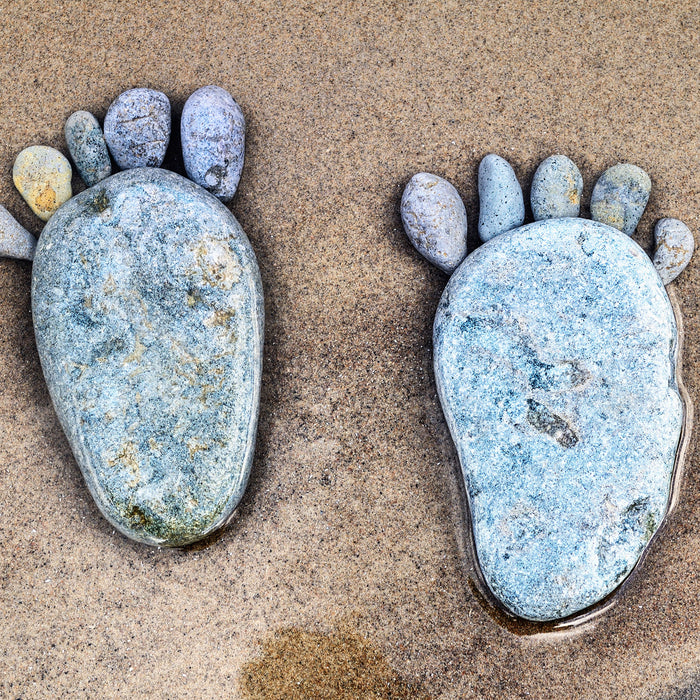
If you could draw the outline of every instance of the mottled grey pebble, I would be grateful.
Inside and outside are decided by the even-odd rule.
[[[577,217],[580,210],[580,203],[583,186],[583,180],[580,172],[576,165],[566,155],[554,155],[545,159],[539,166],[533,178],[531,190],[531,206],[535,220],[544,220],[554,218]]]
[[[651,189],[651,181],[648,175],[640,168],[632,164],[616,164],[604,172],[596,183],[592,194],[590,207],[592,219],[604,223],[617,229],[628,235],[632,235],[636,228],[647,204]]]
[[[222,88],[212,85],[198,89],[190,96],[184,106],[181,122],[181,135],[184,166],[189,177],[223,201],[229,201],[235,194],[244,164],[245,136],[245,118],[239,106],[228,92]]]
[[[469,501],[477,558],[490,590],[512,613],[536,621],[555,620],[581,611],[612,593],[632,570],[667,513],[673,470],[685,413],[676,378],[678,339],[674,313],[663,285],[646,253],[631,239],[606,225],[581,219],[552,219],[531,224],[494,238],[469,255],[447,283],[434,323],[434,358],[437,387],[447,422],[457,447]]]
[[[98,121],[95,116],[86,111],[78,111],[69,116],[65,125],[65,137],[70,154],[85,184],[90,187],[111,174],[111,163],[106,143]]]
[[[146,88],[136,88],[124,92],[117,97],[108,109],[104,124],[104,136],[110,151],[118,166],[124,170],[139,167],[157,167],[162,164],[169,143],[171,128],[171,108],[168,98],[161,92]]]
[[[671,218],[663,218],[657,222],[655,229],[655,238],[656,250],[654,255],[653,262],[664,284],[668,284],[681,274],[691,260],[695,247],[693,234],[687,226],[680,220]]]
[[[36,244],[36,238],[16,221],[12,215],[0,204],[0,256],[33,261]]]
[[[480,163],[478,174],[478,185],[480,205],[478,228],[479,235],[482,241],[486,241],[498,235],[518,227],[523,223],[525,214],[523,194],[520,186],[512,168],[506,160],[495,154],[489,154]]]
[[[447,273],[452,273],[464,258],[467,251],[467,218],[464,205],[456,189],[446,180],[438,176],[426,173],[418,173],[411,178],[404,191],[401,203],[401,214],[404,228],[409,239],[418,252],[431,262]]]
[[[35,336],[44,374],[58,417],[95,501],[111,523],[127,536],[149,544],[183,545],[203,537],[227,522],[241,498],[248,480],[255,442],[263,341],[263,298],[257,264],[251,246],[237,221],[220,201],[189,180],[164,170],[141,168],[118,173],[73,198],[56,213],[39,238],[33,267],[32,302]]]

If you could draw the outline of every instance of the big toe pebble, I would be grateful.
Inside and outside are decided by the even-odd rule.
[[[234,196],[240,179],[244,161],[245,135],[245,118],[239,106],[228,92],[222,88],[211,85],[199,89],[190,96],[183,110],[181,124],[181,134],[184,165],[189,177],[223,201],[228,201]]]
[[[98,121],[92,114],[86,111],[79,111],[72,114],[65,123],[65,136],[70,154],[85,184],[90,187],[109,176],[111,172],[111,163],[106,143]]]
[[[171,128],[171,110],[169,100],[163,93],[148,88],[136,88],[127,91],[118,96],[110,106],[105,118],[104,134],[108,147],[118,166],[124,170],[139,167],[158,167],[162,164],[169,143]]]
[[[17,156],[13,169],[13,179],[15,186],[36,215],[44,221],[48,221],[55,211],[72,196],[71,180],[72,170],[69,161],[57,150],[47,146],[33,146],[25,149]]]
[[[495,154],[489,154],[481,162],[478,174],[478,183],[480,206],[478,229],[481,240],[485,242],[498,235],[518,227],[523,223],[525,214],[522,190],[511,166],[506,160]]]
[[[636,228],[647,204],[651,189],[651,181],[647,173],[637,166],[630,164],[618,164],[605,171],[597,181],[592,194],[590,207],[592,219],[604,223],[617,229],[628,235],[632,235]]]
[[[563,155],[554,155],[545,159],[539,166],[534,176],[531,189],[531,204],[534,220],[542,220],[556,218],[575,217],[579,215],[581,197],[583,186],[583,180],[580,172],[576,165],[567,157]]]
[[[684,223],[677,219],[669,218],[664,218],[657,223],[655,229],[655,236],[656,250],[653,261],[655,267],[665,285],[676,279],[689,263],[694,251],[694,240],[692,232]]]
[[[404,191],[401,203],[401,214],[404,227],[408,238],[421,255],[444,271],[450,273],[454,271],[467,254],[467,219],[464,205],[456,189],[446,180],[438,176],[426,173],[418,173],[409,182]]]

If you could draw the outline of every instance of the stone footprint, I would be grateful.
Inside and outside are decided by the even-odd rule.
[[[417,249],[452,273],[436,313],[433,336],[435,377],[442,407],[458,452],[468,500],[476,556],[486,584],[503,606],[518,617],[540,622],[557,620],[579,614],[607,597],[630,574],[668,511],[675,463],[684,425],[684,405],[677,379],[678,333],[674,313],[664,287],[682,271],[693,252],[693,234],[679,221],[665,218],[657,226],[654,264],[631,237],[647,203],[651,182],[638,167],[623,163],[607,170],[595,186],[591,206],[594,222],[578,218],[583,179],[575,165],[565,156],[552,156],[539,165],[530,194],[536,222],[524,226],[524,198],[512,168],[503,158],[489,154],[479,167],[479,235],[485,243],[466,257],[450,252],[466,248],[466,215],[455,189],[437,176],[417,175],[407,187],[400,207],[406,232]],[[445,224],[446,207],[458,212]]]
[[[250,474],[258,414],[263,336],[263,296],[256,258],[244,231],[223,203],[235,194],[243,166],[245,121],[238,105],[224,89],[209,85],[196,91],[186,102],[181,121],[184,164],[190,180],[160,168],[168,146],[171,127],[170,102],[164,94],[150,89],[132,89],[119,96],[106,112],[104,137],[97,118],[86,112],[75,113],[66,122],[66,138],[73,161],[89,189],[71,198],[71,165],[61,153],[44,146],[31,147],[18,155],[13,174],[18,188],[37,215],[48,221],[37,243],[3,209],[0,218],[0,253],[32,260],[32,306],[37,348],[54,407],[91,493],[104,516],[124,535],[151,545],[181,546],[202,538],[228,522],[240,501]],[[111,175],[110,153],[123,172]]]

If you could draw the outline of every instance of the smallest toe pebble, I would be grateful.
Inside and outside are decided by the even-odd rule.
[[[694,237],[689,228],[679,220],[671,218],[663,218],[657,223],[655,229],[655,235],[656,251],[653,259],[653,263],[664,285],[668,284],[679,276],[689,263],[694,251]]]
[[[481,240],[485,242],[496,236],[518,227],[523,223],[525,214],[523,194],[519,183],[511,165],[503,158],[495,154],[488,154],[480,163],[478,174],[478,185],[480,208],[478,230]]]
[[[427,260],[446,272],[452,273],[465,257],[467,250],[467,220],[465,207],[456,189],[446,180],[438,176],[426,173],[418,173],[409,181],[402,196],[401,207],[402,220],[407,236],[413,245]]]
[[[109,107],[104,121],[104,136],[110,151],[118,166],[123,170],[139,167],[160,167],[164,159],[171,133],[171,108],[168,98],[161,92],[146,88],[135,88],[120,94]]]
[[[592,194],[590,210],[592,219],[616,228],[628,235],[632,235],[636,228],[647,204],[651,189],[651,181],[647,173],[637,166],[630,164],[618,164],[605,171],[597,181]]]
[[[244,161],[245,133],[245,119],[240,107],[227,91],[217,86],[211,85],[199,89],[191,95],[184,106],[181,122],[181,136],[184,165],[190,179],[206,189],[223,201],[228,201],[234,196],[240,179]]]
[[[579,215],[581,197],[583,186],[583,180],[580,172],[576,165],[567,157],[563,155],[553,155],[544,160],[539,166],[534,176],[531,189],[531,204],[534,220],[543,220],[555,218],[575,217]]]
[[[0,205],[0,256],[26,260],[33,260],[36,244],[36,238],[17,222],[14,218],[5,208]]]
[[[55,149],[47,146],[32,146],[23,150],[16,158],[13,169],[13,179],[15,186],[36,215],[44,221],[48,220],[58,208],[72,196],[71,182],[72,170],[69,162],[65,156]]]
[[[111,163],[105,140],[98,121],[92,114],[86,111],[79,111],[72,114],[65,123],[65,136],[70,154],[85,184],[90,187],[109,176],[111,172]]]

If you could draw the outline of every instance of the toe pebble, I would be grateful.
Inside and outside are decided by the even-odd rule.
[[[105,140],[98,121],[89,111],[79,111],[72,114],[65,123],[65,137],[69,151],[81,177],[87,186],[91,187],[111,174],[111,163]]]
[[[531,205],[535,221],[555,218],[578,217],[583,186],[583,180],[580,172],[576,165],[567,157],[563,155],[554,155],[545,159],[539,166],[534,176],[531,189]]]
[[[71,182],[72,170],[69,162],[65,156],[55,149],[47,146],[32,146],[23,150],[16,158],[13,169],[13,179],[15,186],[36,215],[44,221],[48,221],[55,211],[72,196]]]
[[[524,220],[524,203],[522,190],[511,166],[506,160],[494,154],[489,154],[481,162],[478,174],[478,183],[480,206],[478,229],[481,240],[485,242],[494,237],[520,226]]]
[[[616,228],[629,236],[634,233],[648,201],[651,189],[651,181],[647,173],[637,166],[630,164],[618,164],[605,171],[597,181],[592,194],[590,207],[592,219]]]
[[[0,205],[0,256],[28,260],[33,260],[36,244],[36,238],[17,222],[7,210]]]
[[[241,109],[229,93],[222,88],[212,85],[199,89],[192,94],[184,106],[181,122],[181,137],[184,164],[188,177],[225,202],[233,198],[239,182],[244,162],[245,134],[245,120]]]
[[[139,167],[160,167],[164,159],[171,133],[171,110],[169,100],[163,93],[148,88],[136,88],[127,91],[118,96],[110,106],[106,115],[104,125],[104,134],[108,147],[118,166],[124,170]]]
[[[663,218],[655,226],[655,236],[656,250],[653,261],[655,267],[665,286],[677,278],[689,263],[694,251],[694,237],[689,228],[680,220],[671,218]]]
[[[446,180],[438,176],[426,173],[417,173],[408,183],[403,194],[401,204],[401,215],[405,231],[413,246],[429,261],[444,271],[451,274],[466,256],[467,248],[467,219],[464,205],[456,189]]]

